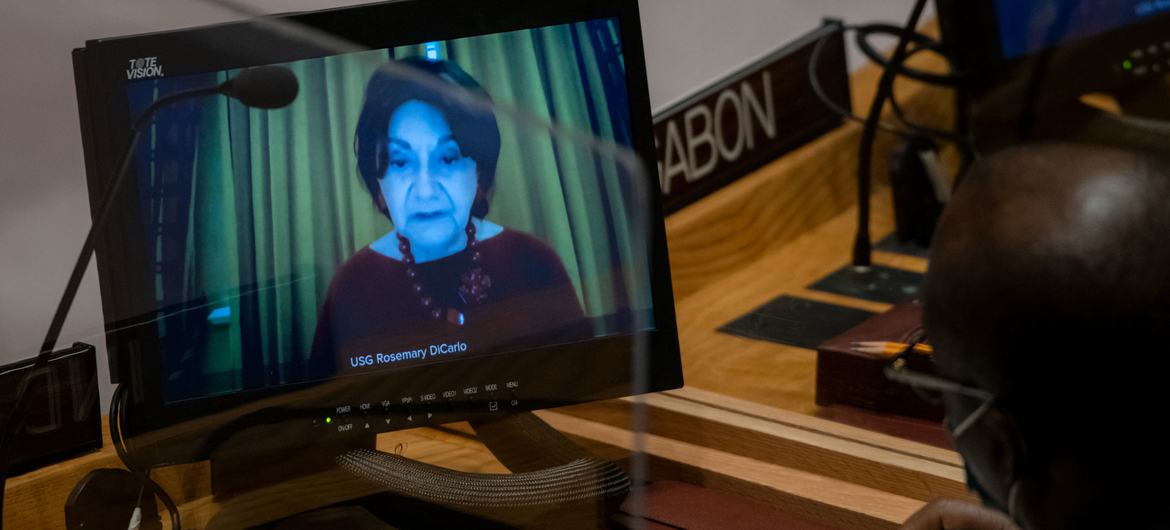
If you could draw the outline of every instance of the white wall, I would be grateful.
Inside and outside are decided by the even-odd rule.
[[[35,355],[89,224],[89,211],[70,56],[70,50],[87,39],[177,28],[236,19],[233,13],[189,0],[0,0],[0,163],[0,365]],[[699,88],[703,84],[815,27],[823,16],[839,16],[851,22],[904,19],[911,0],[724,0],[641,0],[652,104],[657,109]],[[103,325],[95,268],[91,265],[65,329],[64,343],[80,339],[99,345],[103,403],[107,402],[110,390],[101,334]],[[355,3],[335,0],[252,0],[266,12],[286,12]]]
[[[909,0],[645,0],[639,0],[644,35],[651,100],[655,109],[660,109],[730,71],[782,46],[786,42],[817,27],[825,17],[841,18],[848,23],[883,21],[904,23],[914,2]],[[849,57],[851,66],[861,65],[864,58],[852,50]]]

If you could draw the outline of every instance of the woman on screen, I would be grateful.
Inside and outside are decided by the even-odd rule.
[[[382,70],[374,74],[368,84],[354,140],[358,171],[375,207],[392,221],[394,229],[351,256],[333,277],[317,326],[313,345],[314,369],[326,371],[409,364],[461,355],[554,344],[587,338],[592,334],[565,268],[554,251],[534,237],[487,220],[501,143],[499,128],[485,90],[454,63],[411,59],[403,61],[432,80],[428,82]]]

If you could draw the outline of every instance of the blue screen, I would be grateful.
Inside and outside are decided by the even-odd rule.
[[[1001,37],[1002,52],[1006,58],[1013,58],[1032,53],[1075,40],[1087,38],[1128,26],[1142,19],[1158,13],[1170,12],[1170,0],[995,0]]]

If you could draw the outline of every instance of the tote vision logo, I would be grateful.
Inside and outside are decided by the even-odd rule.
[[[164,76],[162,66],[158,64],[157,57],[144,57],[129,60],[129,66],[126,71],[128,81],[129,80],[141,79]]]

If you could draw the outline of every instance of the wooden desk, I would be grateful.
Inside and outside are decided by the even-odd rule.
[[[764,254],[754,261],[711,281],[703,288],[677,302],[680,337],[683,347],[684,374],[687,385],[771,406],[807,414],[814,414],[815,351],[807,349],[748,339],[717,332],[716,328],[783,294],[878,312],[889,310],[890,305],[811,290],[806,287],[830,272],[849,263],[856,223],[854,209],[850,209],[778,249]],[[892,230],[891,201],[883,189],[873,202],[873,225],[875,234],[884,235]],[[874,263],[925,273],[926,260],[909,256],[874,252]]]
[[[853,233],[857,124],[848,124],[668,218],[667,227],[687,389],[639,399],[627,399],[538,413],[546,421],[601,454],[626,464],[639,446],[649,461],[649,479],[678,479],[753,498],[797,515],[846,528],[894,528],[932,497],[966,497],[960,460],[955,453],[819,419],[814,401],[815,352],[716,333],[715,328],[779,295],[787,294],[880,312],[887,306],[806,290],[807,284],[848,262]],[[154,475],[180,505],[186,528],[238,527],[271,520],[367,493],[343,477],[327,475],[275,486],[252,497],[221,502],[211,498],[207,463],[159,469]],[[104,450],[11,479],[4,514],[7,528],[62,528],[62,507],[71,488],[88,470],[118,465],[108,442]],[[453,469],[503,473],[505,469],[458,425],[454,430],[414,429],[379,436],[379,449],[390,451],[402,446],[407,456]],[[898,83],[900,101],[913,114],[943,126],[950,115],[950,98],[941,91],[910,83]],[[882,236],[893,227],[888,191],[879,186],[874,197],[873,235]],[[871,66],[853,75],[855,108],[866,108],[879,72]],[[922,272],[924,260],[877,252],[875,262]],[[880,135],[874,169],[880,183],[893,139]],[[636,437],[630,428],[634,409],[645,413],[646,432]],[[938,68],[941,61],[925,56],[915,58],[919,67]]]

